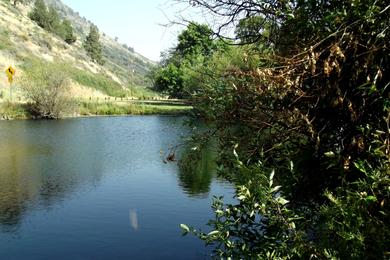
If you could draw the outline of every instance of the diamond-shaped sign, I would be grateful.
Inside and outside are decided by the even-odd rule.
[[[9,66],[5,71],[8,78],[8,80],[10,84],[13,82],[13,77],[15,74],[15,69],[11,66]]]

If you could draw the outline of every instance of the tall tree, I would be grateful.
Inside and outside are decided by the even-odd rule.
[[[100,41],[100,36],[98,28],[94,25],[90,25],[90,31],[83,45],[84,48],[93,61],[99,63],[97,64],[103,65],[104,61],[102,55],[102,47]]]

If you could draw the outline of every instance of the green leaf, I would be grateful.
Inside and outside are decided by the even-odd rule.
[[[280,190],[281,186],[275,186],[275,187],[271,189],[271,193],[272,193],[276,192]]]
[[[275,170],[272,170],[270,177],[270,181],[269,184],[271,188],[273,185],[273,180],[275,172]]]
[[[289,203],[289,201],[281,197],[280,196],[277,200],[278,203],[282,205],[284,205],[288,203]]]
[[[333,151],[329,151],[329,152],[324,153],[325,156],[329,158],[334,158],[335,156],[334,152]]]
[[[188,226],[184,224],[180,224],[181,229],[185,232],[188,233],[190,232],[190,230]]]
[[[238,155],[235,149],[233,151],[234,156],[237,158],[238,158]]]
[[[339,205],[339,203],[336,197],[334,197],[334,195],[332,193],[328,192],[326,192],[325,195],[329,200],[337,205],[338,203]]]
[[[366,201],[370,201],[374,202],[378,200],[377,199],[375,196],[367,196]]]
[[[238,196],[238,198],[241,202],[242,201],[246,199],[246,196],[245,195],[242,195]]]
[[[212,232],[208,233],[208,236],[212,236],[216,235],[220,233],[221,232],[217,230],[213,230],[215,231],[210,231]]]
[[[354,162],[354,166],[360,171],[363,173],[367,174],[367,171],[366,170],[363,162],[359,161],[360,162]]]

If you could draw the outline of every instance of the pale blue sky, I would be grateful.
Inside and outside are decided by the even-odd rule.
[[[135,51],[150,59],[157,61],[160,57],[160,52],[172,47],[175,42],[178,33],[184,27],[176,26],[165,28],[159,24],[168,24],[170,20],[176,20],[177,15],[185,13],[184,6],[179,6],[172,1],[166,0],[113,0],[109,1],[105,0],[61,0],[67,5],[98,26],[100,31],[104,32],[112,37],[118,37],[120,43],[125,43],[134,48]]]

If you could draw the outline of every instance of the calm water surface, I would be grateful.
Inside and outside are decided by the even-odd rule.
[[[176,163],[162,163],[160,151],[181,142],[183,137],[190,134],[190,130],[182,125],[184,118],[178,117],[150,116],[142,117],[120,117],[77,119],[57,121],[24,121],[0,122],[0,259],[206,259],[209,252],[202,242],[190,236],[182,238],[179,223],[186,223],[198,227],[205,227],[205,223],[213,216],[210,207],[212,195],[225,195],[227,201],[232,197],[233,189],[228,183],[215,177],[210,163],[204,158],[195,172],[180,170]]]

